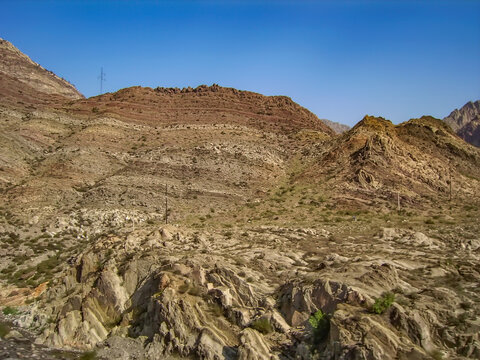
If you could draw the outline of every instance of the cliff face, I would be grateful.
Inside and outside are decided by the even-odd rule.
[[[480,147],[480,101],[478,100],[474,102],[469,102],[460,109],[456,109],[448,116],[443,119],[458,135],[466,141],[475,146]]]

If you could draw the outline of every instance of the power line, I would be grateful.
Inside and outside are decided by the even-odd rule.
[[[103,94],[103,82],[106,81],[105,75],[106,77],[106,75],[103,70],[103,67],[101,67],[101,72],[98,78],[100,81],[100,95]]]

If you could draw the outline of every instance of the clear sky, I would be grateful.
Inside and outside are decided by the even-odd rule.
[[[383,116],[397,123],[426,114],[442,118],[470,100],[480,99],[480,0],[426,1],[363,0],[308,1],[241,0],[233,1],[99,1],[79,0],[45,1],[0,0],[0,37],[10,41],[37,62],[73,83],[87,97],[99,94],[98,76],[102,65],[106,74],[105,91],[112,91],[135,85],[149,86],[180,87],[216,83],[220,85],[272,95],[287,95],[322,118],[353,125],[366,114]]]

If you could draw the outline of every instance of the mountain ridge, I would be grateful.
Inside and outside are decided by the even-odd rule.
[[[52,72],[45,69],[19,50],[12,44],[6,40],[0,38],[0,74],[15,78],[18,81],[34,89],[39,92],[51,95],[60,95],[66,98],[73,99],[85,98],[72,84],[61,78]]]

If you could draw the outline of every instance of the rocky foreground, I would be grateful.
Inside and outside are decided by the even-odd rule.
[[[70,258],[66,267],[54,278],[46,291],[20,308],[14,322],[39,334],[35,342],[56,348],[95,349],[97,357],[108,359],[160,359],[179,356],[206,359],[375,359],[478,358],[480,354],[479,331],[480,297],[478,293],[480,260],[480,239],[474,229],[445,224],[421,232],[404,228],[380,228],[378,232],[370,233],[374,227],[363,215],[339,225],[310,228],[287,228],[264,226],[239,229],[231,228],[220,231],[195,230],[182,227],[149,225],[137,230],[127,229],[91,242],[80,255]],[[341,228],[352,236],[334,235]]]

